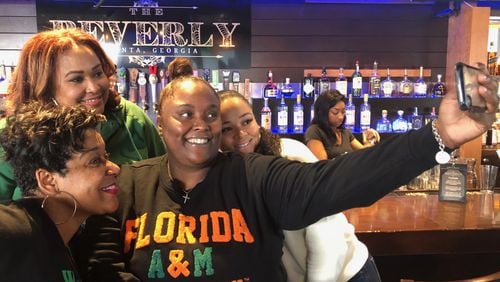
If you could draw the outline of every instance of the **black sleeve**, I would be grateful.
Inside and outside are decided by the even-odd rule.
[[[70,245],[81,276],[84,281],[94,282],[121,281],[141,281],[127,270],[127,263],[123,251],[123,246],[121,238],[121,223],[113,216],[107,215],[105,216],[93,216],[88,218],[86,222],[85,227],[78,235],[73,238]]]
[[[424,171],[436,165],[434,157],[439,148],[429,125],[417,131],[411,131],[405,134],[394,136],[375,146],[344,155],[332,160],[321,161],[311,164],[305,164],[280,158],[251,154],[247,156],[247,162],[248,184],[250,189],[254,189],[256,196],[262,198],[269,212],[280,228],[290,230],[302,228],[313,223],[323,217],[343,211],[351,208],[370,205],[391,191],[406,183]]]

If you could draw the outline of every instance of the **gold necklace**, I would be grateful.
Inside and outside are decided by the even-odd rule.
[[[189,195],[189,193],[192,191],[190,190],[182,189],[182,190],[185,194],[184,196],[180,196],[184,199],[184,203],[185,205],[190,198]],[[167,162],[167,170],[168,176],[170,181],[173,182],[173,178],[171,173],[170,166],[169,162]]]

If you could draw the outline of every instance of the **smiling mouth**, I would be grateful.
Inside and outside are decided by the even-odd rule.
[[[236,144],[238,145],[236,146],[238,149],[242,149],[248,146],[251,142],[251,140],[248,141],[243,143]]]
[[[118,186],[114,183],[110,185],[102,188],[100,190],[107,193],[114,195],[118,194]]]
[[[205,145],[211,140],[208,138],[188,138],[186,139],[187,143],[188,143],[192,145]]]
[[[101,101],[102,101],[102,96],[97,96],[99,97],[95,97],[88,99],[83,99],[82,98],[81,103],[97,103]]]

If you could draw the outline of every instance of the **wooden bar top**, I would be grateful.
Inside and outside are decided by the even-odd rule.
[[[434,195],[425,193],[419,193],[400,195],[390,195],[385,197],[368,207],[352,209],[344,212],[350,223],[355,226],[358,233],[375,232],[431,231],[442,230],[467,230],[490,229],[500,229],[500,193],[467,192],[467,196],[466,203],[438,201],[438,195]]]
[[[417,193],[401,195],[389,195],[381,199],[369,207],[352,209],[344,212],[350,223],[355,226],[358,238],[367,245],[370,252],[374,257],[383,281],[400,281],[400,279],[409,279],[429,281],[448,281],[489,275],[500,271],[500,193],[467,192],[466,203],[452,202],[440,202],[436,194]]]

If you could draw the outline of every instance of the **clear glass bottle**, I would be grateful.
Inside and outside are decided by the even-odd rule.
[[[424,79],[423,76],[423,66],[420,66],[419,71],[419,77],[414,84],[414,97],[426,97],[427,95],[427,84]]]
[[[271,70],[269,70],[268,73],[268,81],[263,90],[263,97],[266,98],[276,98],[278,95],[278,89],[276,85],[273,81],[273,74]]]
[[[393,131],[394,132],[398,133],[402,133],[407,132],[408,128],[408,124],[407,120],[403,117],[404,113],[404,111],[402,110],[397,110],[398,118],[394,120],[392,125]]]
[[[372,75],[370,76],[369,83],[369,91],[370,97],[379,97],[380,93],[380,86],[381,88],[380,81],[380,77],[378,73],[378,63],[375,61],[374,60]]]
[[[298,93],[296,96],[296,102],[294,106],[293,107],[293,129],[294,133],[303,133],[304,127],[304,108],[302,104],[301,103],[301,95]]]
[[[302,90],[305,99],[306,98],[314,98],[314,89],[315,91],[314,85],[314,81],[312,77],[311,73],[308,73],[306,77],[304,79]]]
[[[396,82],[391,79],[390,70],[391,69],[387,68],[387,78],[381,82],[381,88],[382,96],[385,97],[390,97],[395,96],[396,92]]]
[[[411,117],[411,129],[420,129],[423,125],[423,116],[419,114],[418,109],[418,107],[414,107],[414,111]]]
[[[388,133],[392,132],[392,124],[390,120],[387,117],[388,112],[384,109],[381,113],[381,118],[377,121],[376,130],[380,133]]]
[[[344,70],[341,66],[341,68],[339,68],[339,74],[335,82],[335,89],[345,96],[347,95],[347,93],[348,83],[343,71]]]
[[[355,120],[356,112],[355,105],[352,101],[352,94],[349,94],[348,99],[348,101],[345,108],[346,112],[345,117],[345,121],[344,125],[345,127],[346,128],[353,132],[355,131]]]
[[[355,66],[355,71],[352,76],[352,93],[353,97],[361,97],[362,95],[362,75],[360,71],[359,65],[359,61],[356,61]]]
[[[330,90],[330,81],[328,77],[327,76],[327,71],[326,67],[323,67],[322,72],[322,74],[319,83],[319,88],[320,94],[326,91]]]
[[[287,133],[288,131],[288,107],[285,101],[285,97],[283,96],[282,96],[279,104],[277,109],[277,113],[278,121],[277,119],[278,127],[278,133]]]
[[[401,97],[411,97],[413,94],[413,85],[412,81],[408,79],[408,73],[406,68],[404,71],[404,76],[402,80],[399,84],[399,93]]]
[[[264,98],[264,105],[261,110],[261,127],[269,131],[271,131],[272,125],[272,113],[270,108],[268,104],[268,98]]]
[[[446,93],[446,88],[445,84],[440,80],[442,80],[442,76],[441,74],[437,74],[437,81],[434,85],[432,89],[432,97],[443,97]]]
[[[285,83],[282,85],[281,90],[281,95],[286,97],[289,98],[293,96],[294,92],[294,90],[290,83],[290,78],[286,77],[285,79]]]
[[[368,101],[369,94],[364,94],[363,104],[361,105],[360,110],[360,127],[361,131],[365,131],[371,127],[371,107]]]

